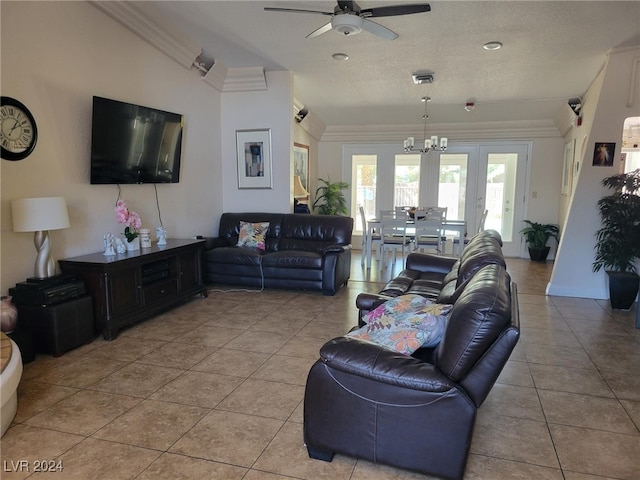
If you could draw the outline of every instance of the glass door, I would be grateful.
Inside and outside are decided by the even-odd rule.
[[[476,211],[482,211],[487,208],[488,212],[484,228],[497,230],[501,235],[504,243],[503,251],[506,256],[521,256],[522,244],[519,233],[519,227],[522,223],[524,211],[524,198],[527,154],[529,149],[526,144],[512,145],[480,146],[479,153],[479,163],[476,200]]]

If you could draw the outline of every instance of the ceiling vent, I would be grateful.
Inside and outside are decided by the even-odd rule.
[[[430,72],[426,72],[422,73],[415,73],[412,75],[413,83],[416,84],[429,84],[433,83],[434,79],[434,74]]]

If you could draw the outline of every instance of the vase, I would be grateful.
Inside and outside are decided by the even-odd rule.
[[[126,241],[124,242],[128,251],[135,251],[140,250],[140,238],[141,237],[137,236],[131,241]]]

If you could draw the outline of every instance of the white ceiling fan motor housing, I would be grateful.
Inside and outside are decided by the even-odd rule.
[[[331,20],[332,28],[337,31],[345,35],[354,35],[360,33],[362,30],[362,26],[364,22],[364,19],[356,14],[344,14],[334,15]]]

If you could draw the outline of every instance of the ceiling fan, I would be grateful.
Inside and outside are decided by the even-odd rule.
[[[372,17],[384,17],[429,12],[431,9],[429,4],[396,5],[363,9],[354,1],[348,0],[338,0],[333,12],[328,12],[312,10],[270,7],[265,7],[264,11],[272,11],[317,14],[331,16],[331,21],[307,35],[306,38],[314,38],[333,29],[345,35],[355,35],[365,30],[382,38],[392,40],[399,36],[394,31],[368,19]]]

